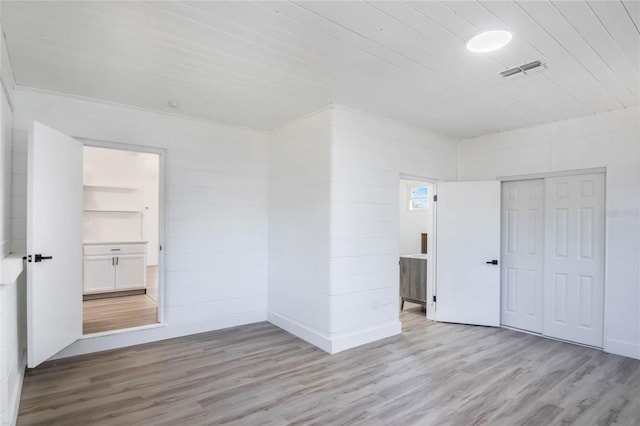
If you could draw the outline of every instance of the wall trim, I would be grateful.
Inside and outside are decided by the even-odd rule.
[[[217,121],[205,118],[187,115],[179,114],[173,112],[160,110],[112,101],[84,96],[52,90],[16,84],[13,91],[32,92],[55,96],[63,97],[76,100],[89,102],[129,109],[171,117],[194,121],[207,124],[211,124],[234,129],[259,133],[266,136],[270,131],[261,129]]]
[[[640,346],[636,343],[622,341],[614,339],[606,339],[604,346],[604,351],[610,353],[640,360]]]
[[[1,52],[0,53],[1,57],[0,61],[8,61],[8,67],[3,67],[4,69],[8,68],[9,72],[6,80],[4,75],[0,75],[0,83],[3,91],[7,99],[7,101],[12,111],[14,111],[13,89],[15,91],[15,77],[12,64],[11,57],[9,54],[6,42],[6,37],[3,31],[0,35],[1,39],[0,42],[1,46],[0,48]],[[10,81],[5,81],[8,79]]]
[[[570,170],[556,171],[550,172],[546,172],[534,174],[523,175],[509,176],[505,176],[497,177],[496,180],[503,181],[510,181],[525,180],[545,178],[568,176],[581,175],[585,174],[606,173],[606,167],[597,167],[593,168]]]
[[[282,124],[276,126],[266,131],[270,134],[289,127],[298,123],[308,118],[327,111],[332,111],[335,105],[330,103],[319,108],[303,114],[292,119]]]
[[[328,353],[332,353],[332,342],[328,337],[309,327],[289,318],[270,311],[267,314],[267,320],[274,325],[295,336],[315,346]]]
[[[132,330],[114,334],[94,336],[87,336],[75,342],[49,359],[52,360],[87,354],[132,346],[207,332],[249,324],[267,321],[266,311],[251,311],[227,316],[211,320],[191,323],[168,324],[150,328]]]
[[[25,374],[27,364],[26,349],[22,354],[21,358],[20,367],[20,374],[17,385],[15,394],[12,397],[12,402],[10,405],[10,410],[8,414],[8,418],[10,421],[9,425],[16,425],[18,416],[22,390]]]
[[[12,112],[14,111],[14,106],[12,96],[8,87],[4,80],[0,78],[0,83],[2,90],[2,91],[5,95],[8,104]]]
[[[11,240],[10,239],[6,239],[1,241],[0,242],[0,259],[9,255],[10,253]]]
[[[352,348],[383,339],[401,334],[402,327],[400,321],[396,319],[392,321],[381,324],[362,330],[347,334],[334,337],[331,338],[331,354],[335,354]]]
[[[416,125],[390,118],[385,117],[357,108],[337,103],[332,103],[331,106],[335,109],[341,109],[360,114],[364,116],[389,123],[393,125],[400,126],[409,129],[415,130],[432,136],[446,139],[459,145],[462,140],[460,137],[442,133],[438,131],[429,128],[416,126]]]
[[[398,319],[361,330],[329,336],[324,335],[313,329],[296,321],[273,312],[268,312],[268,321],[274,325],[330,354],[334,354],[366,344],[386,338],[401,334],[401,323]]]
[[[402,180],[406,180],[431,183],[435,185],[438,182],[442,180],[442,179],[433,178],[410,174],[404,173],[399,173],[399,179]]]

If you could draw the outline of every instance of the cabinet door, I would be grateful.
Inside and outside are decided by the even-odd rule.
[[[145,288],[145,277],[146,273],[145,258],[145,254],[129,254],[127,255],[118,255],[116,258],[116,289],[120,290],[124,289]]]
[[[401,258],[400,261],[400,297],[410,298],[411,296],[410,290],[411,284],[410,268],[409,259]]]
[[[400,296],[406,298],[418,301],[426,301],[426,259],[400,258]]]
[[[83,273],[84,293],[92,293],[115,290],[115,275],[114,257],[110,255],[104,255],[102,256],[85,256],[83,259]]]
[[[412,298],[422,301],[426,301],[426,282],[427,278],[426,271],[427,260],[419,259],[412,259],[411,269],[412,281]]]

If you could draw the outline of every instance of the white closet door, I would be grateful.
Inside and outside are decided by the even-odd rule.
[[[501,324],[541,334],[543,330],[544,235],[544,179],[531,180],[504,182],[502,186],[502,235],[501,306]]]
[[[588,174],[584,175],[549,178],[545,179],[546,229],[544,308],[544,335],[602,348],[603,340],[604,257],[604,174]]]

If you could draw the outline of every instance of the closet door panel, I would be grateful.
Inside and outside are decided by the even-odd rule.
[[[545,282],[544,301],[545,309],[544,334],[552,337],[602,348],[603,340],[604,269],[604,193],[605,189],[604,174],[583,175],[545,178],[546,227]]]
[[[544,181],[540,179],[529,180],[504,182],[502,189],[502,233],[501,310],[501,324],[537,333],[543,333],[543,309],[544,221]]]

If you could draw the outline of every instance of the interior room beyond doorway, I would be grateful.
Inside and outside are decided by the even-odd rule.
[[[83,163],[84,195],[83,222],[83,334],[89,334],[124,329],[158,323],[159,209],[159,154],[89,146],[85,146]]]
[[[433,242],[433,205],[434,185],[429,182],[417,180],[400,179],[399,190],[399,220],[400,230],[399,234],[400,294],[400,309],[411,308],[417,305],[422,306],[422,315],[430,316],[430,311],[433,307],[428,283],[433,283],[432,272],[433,268],[432,255],[434,247]],[[413,308],[410,312],[417,312]]]

